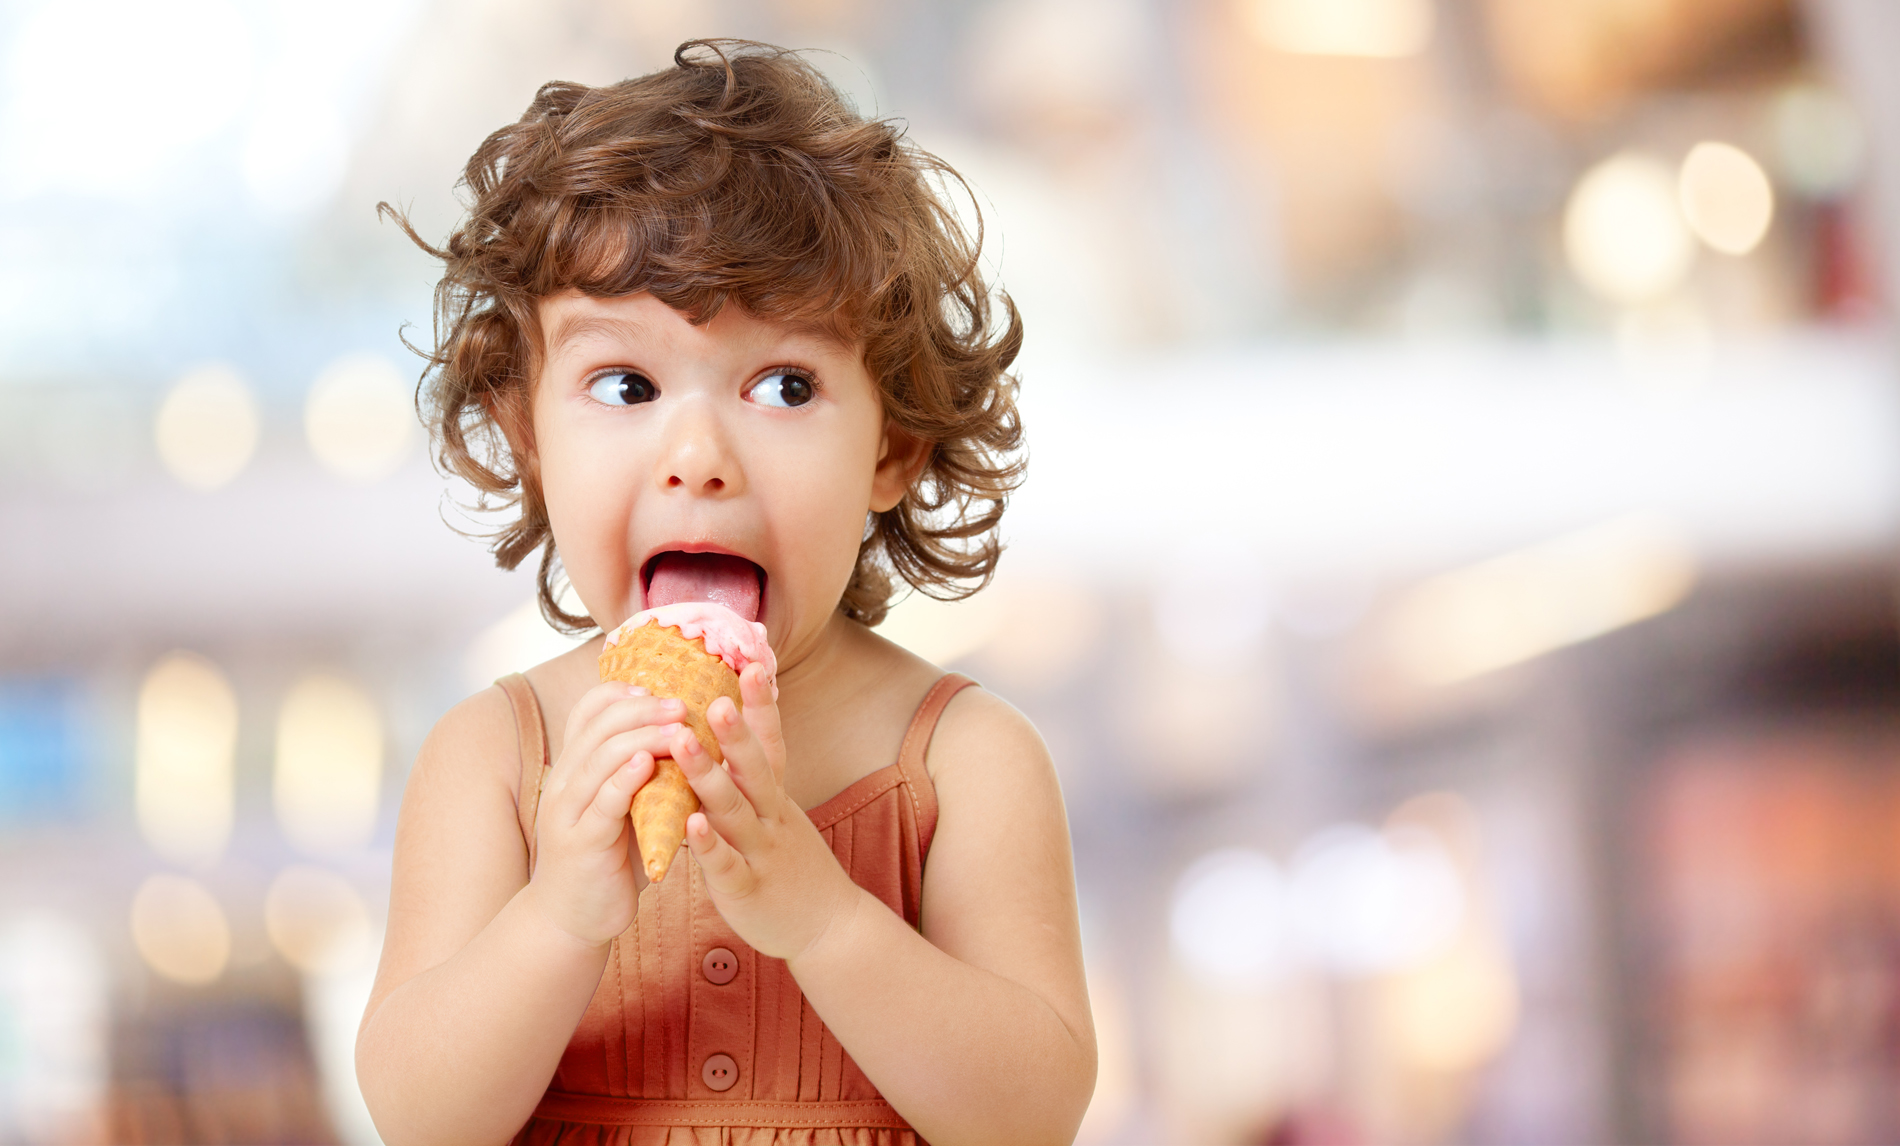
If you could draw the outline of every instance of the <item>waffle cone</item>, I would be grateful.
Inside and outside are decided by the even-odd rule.
[[[684,722],[715,762],[724,759],[705,715],[712,701],[723,695],[742,705],[738,677],[723,660],[706,652],[702,638],[685,639],[678,628],[647,624],[622,635],[619,643],[602,651],[599,660],[599,675],[602,682],[616,680],[646,688],[653,696],[681,700],[686,708]],[[685,837],[686,820],[701,804],[676,761],[666,756],[657,758],[654,775],[633,796],[631,815],[643,865],[650,882],[661,883]]]

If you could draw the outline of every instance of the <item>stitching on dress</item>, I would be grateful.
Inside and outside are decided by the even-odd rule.
[[[858,1128],[910,1129],[909,1125],[887,1102],[880,1100],[840,1100],[807,1104],[795,1102],[723,1103],[700,1100],[652,1100],[649,1116],[655,1121],[623,1122],[597,1122],[584,1118],[556,1115],[553,1120],[580,1125],[644,1125],[726,1126],[731,1125],[766,1127],[836,1126],[840,1114],[848,1117],[860,1110],[867,1114],[888,1112],[893,1119],[904,1124],[896,1127],[885,1121],[863,1124]],[[767,1115],[760,1123],[746,1123],[721,1114],[691,1114],[666,1109],[702,1105],[721,1107],[728,1113],[736,1111],[741,1117],[754,1111]],[[808,1114],[785,1113],[771,1116],[768,1111],[803,1105],[823,1106],[824,1110]],[[645,1102],[636,1100],[608,1100],[615,1105],[647,1106]],[[641,1117],[641,1111],[635,1110],[621,1116]],[[606,1096],[574,1095],[584,1099]]]
[[[821,830],[831,827],[882,796],[893,788],[906,783],[902,775],[892,777],[861,798],[857,802],[838,811],[822,823],[813,824]]]
[[[615,1015],[619,1025],[624,1051],[626,997],[622,962],[624,952],[617,936],[610,944],[610,961],[613,967],[618,1004]],[[613,1075],[612,1037],[602,1037],[601,1044],[603,1078],[611,1080]],[[623,1077],[621,1090],[628,1090]],[[593,1006],[590,999],[589,1010]]]
[[[927,694],[912,722],[900,747],[900,771],[903,775],[907,794],[913,809],[913,820],[921,827],[921,804],[909,775],[908,760],[913,740],[925,724],[924,715],[931,710],[939,693],[954,680],[954,676],[948,675],[938,680]],[[934,732],[938,714],[934,714],[928,725],[930,731]],[[918,767],[923,767],[923,760],[918,760]]]

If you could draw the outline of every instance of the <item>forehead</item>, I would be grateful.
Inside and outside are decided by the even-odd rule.
[[[538,315],[546,360],[551,364],[600,352],[618,350],[744,356],[775,353],[793,353],[810,356],[859,358],[861,349],[813,323],[786,321],[756,316],[736,305],[726,305],[712,320],[699,324],[647,292],[606,298],[570,291],[539,300]]]

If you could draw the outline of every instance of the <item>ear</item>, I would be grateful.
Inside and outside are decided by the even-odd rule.
[[[883,513],[898,504],[928,461],[932,450],[931,444],[907,433],[887,419],[881,440],[879,458],[874,472],[870,508],[872,512]]]

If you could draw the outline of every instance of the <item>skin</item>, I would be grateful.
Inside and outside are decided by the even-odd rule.
[[[705,805],[689,822],[687,843],[722,916],[752,948],[783,959],[813,1007],[880,1092],[926,1139],[937,1144],[1071,1141],[1092,1091],[1097,1057],[1084,980],[1066,819],[1052,764],[1034,728],[1008,705],[976,688],[962,691],[946,710],[927,757],[941,812],[924,879],[922,934],[852,883],[804,812],[894,760],[910,715],[941,671],[837,612],[867,512],[891,508],[920,469],[924,450],[892,429],[856,347],[729,309],[700,327],[645,294],[602,300],[568,293],[540,304],[546,348],[530,398],[536,462],[565,569],[592,616],[609,630],[643,606],[640,571],[651,554],[671,549],[729,551],[757,562],[767,575],[762,617],[780,664],[776,682],[755,664],[742,675],[743,714],[722,698],[708,713],[727,763],[716,766],[678,722],[677,704],[596,679],[599,638],[528,672],[548,722],[553,767],[540,804],[532,880],[514,806],[521,765],[506,695],[492,687],[456,706],[431,732],[411,773],[397,828],[388,938],[357,1044],[358,1077],[379,1130],[389,1144],[506,1142],[530,1116],[600,980],[611,940],[631,923],[644,882],[626,813],[656,754],[675,756]],[[635,405],[604,405],[592,382],[631,369],[657,383],[658,398]],[[769,404],[789,367],[815,382],[812,400],[789,409]]]

